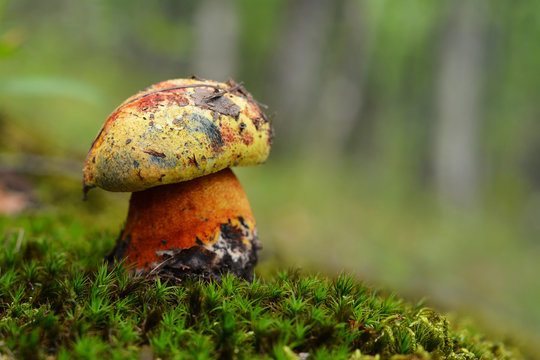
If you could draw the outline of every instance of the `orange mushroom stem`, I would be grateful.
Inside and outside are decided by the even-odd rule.
[[[127,264],[133,264],[137,270],[155,273],[161,277],[171,277],[177,280],[188,277],[219,278],[223,272],[230,272],[249,281],[253,279],[253,269],[257,261],[257,251],[260,247],[255,223],[247,197],[233,172],[227,168],[222,171],[181,183],[160,186],[133,193],[131,197],[127,221],[123,232],[112,254],[113,259],[127,259]]]

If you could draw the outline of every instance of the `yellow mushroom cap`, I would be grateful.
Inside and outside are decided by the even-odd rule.
[[[127,99],[108,118],[93,143],[85,162],[83,173],[83,185],[85,190],[97,186],[110,191],[134,192],[161,185],[182,182],[213,173],[232,166],[251,166],[263,163],[269,154],[273,133],[270,123],[253,98],[242,86],[231,80],[226,83],[197,79],[168,80],[155,84]]]

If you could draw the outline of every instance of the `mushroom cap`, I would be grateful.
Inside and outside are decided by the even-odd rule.
[[[251,95],[243,87],[232,80],[224,83],[194,78],[168,80],[152,85],[124,101],[108,118],[93,143],[86,159],[83,171],[83,186],[85,191],[96,186],[111,191],[135,192],[162,185],[186,181],[234,166],[251,166],[263,163],[269,154],[273,133],[271,125]]]

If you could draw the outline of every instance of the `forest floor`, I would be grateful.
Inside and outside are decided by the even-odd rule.
[[[107,268],[103,261],[104,256],[112,247],[116,237],[112,233],[92,229],[69,214],[58,212],[38,212],[14,217],[0,217],[0,229],[3,245],[0,251],[0,350],[1,358],[118,359],[206,359],[210,358],[229,359],[271,358],[280,359],[521,359],[520,353],[511,346],[487,339],[471,326],[450,319],[428,308],[421,302],[414,304],[372,289],[344,274],[333,279],[296,270],[284,271],[267,271],[270,275],[250,283],[226,276],[221,282],[191,282],[175,285],[144,277],[132,277],[122,264]]]

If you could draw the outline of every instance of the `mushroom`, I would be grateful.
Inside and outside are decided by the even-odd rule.
[[[253,98],[242,86],[231,79],[227,83],[191,78],[164,81],[151,86],[124,101],[108,118],[93,143],[86,159],[83,171],[83,193],[96,186],[111,191],[132,192],[126,224],[111,255],[113,259],[124,259],[138,271],[176,279],[199,277],[218,279],[226,271],[251,282],[259,248],[256,225],[247,197],[230,167],[258,165],[264,162],[269,154],[273,133],[270,123]]]

